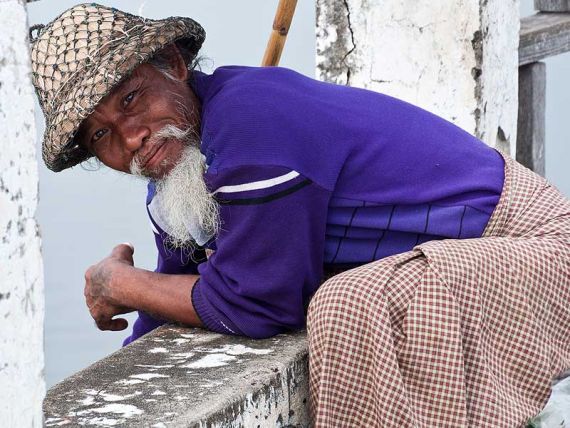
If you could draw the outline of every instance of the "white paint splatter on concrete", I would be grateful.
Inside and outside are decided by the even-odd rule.
[[[136,379],[125,379],[117,381],[116,380],[115,384],[126,386],[143,383],[145,382],[144,380]]]
[[[262,355],[266,355],[274,351],[270,349],[257,349],[238,344],[229,344],[218,348],[210,349],[200,348],[199,352],[207,353],[209,354],[197,360],[180,367],[194,369],[220,367],[239,360],[235,357],[247,354]]]
[[[156,390],[152,393],[151,394],[152,396],[165,395],[166,395],[166,392],[158,390]]]
[[[211,388],[218,387],[224,385],[225,382],[221,381],[213,381],[205,383],[198,385],[203,388]]]
[[[148,351],[150,353],[167,353],[169,352],[167,348],[161,347],[155,347],[157,348],[153,348]]]
[[[103,392],[99,394],[103,399],[105,401],[110,402],[121,401],[129,399],[138,396],[142,394],[143,393],[139,391],[135,391],[134,393],[122,396]]]
[[[261,355],[265,355],[269,354],[274,351],[270,349],[257,349],[245,346],[246,345],[238,344],[232,345],[231,343],[220,348],[210,350],[209,352],[216,353],[220,352],[235,356],[248,354]]]
[[[176,401],[182,401],[187,400],[191,397],[185,396],[177,395],[173,397]]]
[[[135,379],[148,380],[156,378],[166,378],[171,376],[154,373],[143,373],[141,374],[130,375],[129,377]]]
[[[142,414],[144,411],[131,404],[126,404],[114,403],[112,404],[108,404],[102,407],[97,408],[89,409],[89,412],[101,413],[110,413],[117,414],[124,418],[130,418],[134,416]]]
[[[211,368],[224,366],[231,362],[235,361],[238,359],[234,356],[221,353],[217,353],[208,355],[198,360],[181,367],[193,369],[206,368]]]
[[[147,368],[152,371],[160,369],[166,369],[174,367],[174,365],[158,365],[142,364],[138,364],[134,366],[137,367]]]
[[[143,393],[139,391],[136,391],[133,393],[125,395],[117,395],[108,393],[104,391],[99,391],[92,389],[86,389],[82,391],[89,396],[81,400],[77,400],[77,402],[84,406],[91,405],[95,403],[97,396],[108,402],[121,401],[132,398],[138,396]]]
[[[171,341],[177,344],[175,345],[179,345],[184,344],[190,342],[190,339],[182,338],[176,338],[178,339],[174,339]]]
[[[111,426],[115,426],[123,422],[123,420],[109,419],[111,418],[101,417],[93,417],[95,418],[90,418],[86,420],[84,424],[88,425],[103,426],[107,427]]]
[[[89,396],[85,398],[77,401],[81,406],[87,406],[91,405],[95,403],[95,399],[93,396]]]
[[[71,422],[70,420],[61,418],[59,417],[56,417],[52,418],[47,418],[45,421],[45,426],[47,427],[58,426],[62,426],[70,424]]]
[[[194,356],[196,354],[193,352],[187,352],[185,353],[174,353],[170,355],[169,356],[168,358],[172,360],[183,360],[188,359]]]
[[[157,423],[151,426],[151,428],[167,428],[167,427],[164,423],[160,422],[158,423]]]

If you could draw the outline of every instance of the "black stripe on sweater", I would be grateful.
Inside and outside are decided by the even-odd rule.
[[[266,203],[282,198],[291,194],[303,188],[312,183],[312,180],[307,179],[287,189],[281,191],[274,194],[261,197],[251,198],[238,199],[226,200],[218,200],[219,204],[224,205],[256,205]]]

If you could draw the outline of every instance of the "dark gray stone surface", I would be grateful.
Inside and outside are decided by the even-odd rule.
[[[44,402],[45,426],[83,426],[170,427],[248,427],[305,426],[309,425],[308,404],[308,373],[305,333],[282,335],[266,340],[258,340],[220,335],[202,330],[164,326],[51,388]]]
[[[546,64],[539,62],[523,66],[519,68],[519,102],[516,159],[521,163],[540,175],[545,176],[545,125],[546,115],[545,111],[546,105],[545,97],[546,91]]]
[[[534,0],[534,6],[536,10],[548,12],[566,12],[570,11],[570,0]]]
[[[570,13],[550,13],[542,12],[531,16],[521,19],[520,39],[519,50],[519,65],[524,65],[539,61],[543,59],[570,51]]]

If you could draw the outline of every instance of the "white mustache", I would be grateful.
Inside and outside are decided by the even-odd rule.
[[[174,125],[168,124],[163,127],[152,136],[151,137],[150,142],[156,142],[156,141],[168,138],[175,138],[181,140],[187,140],[191,133],[191,130],[189,129],[184,130]]]
[[[185,130],[171,124],[169,124],[152,134],[144,146],[152,146],[158,144],[162,141],[171,138],[173,138],[190,144],[194,142],[192,130],[189,128]],[[130,173],[136,176],[144,176],[143,161],[138,153],[131,159],[130,168]]]

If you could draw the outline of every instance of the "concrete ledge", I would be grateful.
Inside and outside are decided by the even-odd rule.
[[[266,340],[255,340],[225,336],[196,329],[164,326],[51,388],[44,402],[45,426],[109,426],[156,427],[281,427],[290,426],[301,427],[309,425],[308,401],[308,365],[305,333],[282,335]]]
[[[310,425],[308,402],[308,358],[305,332],[283,335],[265,340],[255,340],[221,335],[198,329],[164,326],[56,385],[48,391],[44,404],[44,422],[47,427],[61,426],[176,427],[305,427]],[[570,417],[570,370],[555,381],[556,385],[545,409],[535,418],[528,423],[528,427],[541,428],[559,426]]]

